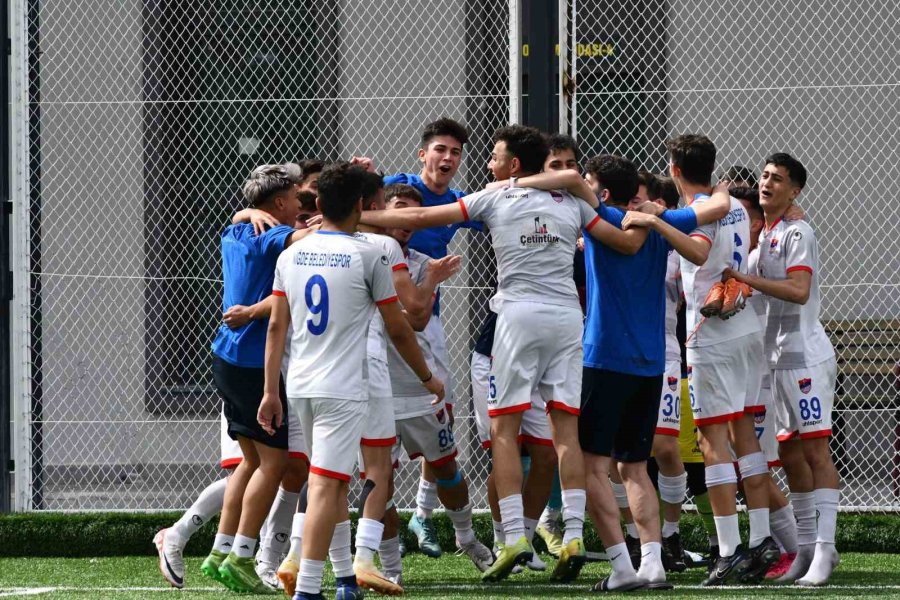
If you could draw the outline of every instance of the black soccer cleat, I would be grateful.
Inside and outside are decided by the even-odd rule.
[[[751,548],[747,551],[751,561],[747,568],[737,576],[742,584],[753,584],[761,582],[771,566],[777,562],[780,557],[780,550],[772,537],[766,537],[758,546]]]
[[[679,533],[675,532],[670,536],[662,538],[662,561],[665,571],[670,572],[681,572],[685,571],[687,567],[684,552]]]
[[[633,568],[636,570],[640,568],[641,560],[641,543],[639,539],[630,536],[626,533],[625,538],[625,542]]]
[[[707,560],[707,576],[711,575],[715,568],[717,562],[720,557],[719,546],[717,545],[710,545]]]
[[[719,557],[715,564],[715,566],[708,578],[702,582],[702,586],[718,586],[725,585],[730,582],[735,582],[748,568],[752,561],[749,551],[745,549],[743,545],[739,545],[733,555],[725,557]]]

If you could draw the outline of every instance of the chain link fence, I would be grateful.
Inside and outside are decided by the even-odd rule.
[[[412,0],[174,3],[152,0],[58,2],[13,1],[14,83],[14,194],[18,216],[14,353],[17,509],[22,510],[148,510],[186,507],[204,486],[219,477],[219,403],[211,384],[208,347],[222,314],[219,233],[241,203],[239,187],[254,165],[310,157],[333,159],[371,155],[384,173],[420,171],[415,155],[422,124],[446,115],[465,123],[473,135],[454,187],[474,191],[486,184],[491,132],[510,120],[510,9],[519,3]],[[873,0],[842,9],[808,2],[777,16],[757,1],[726,7],[714,2],[567,0],[561,15],[569,30],[560,46],[567,77],[560,128],[576,135],[583,158],[602,152],[622,153],[655,173],[666,168],[663,141],[675,132],[704,132],[718,144],[721,168],[738,163],[760,170],[762,157],[775,149],[793,152],[809,167],[811,181],[800,201],[820,235],[824,315],[841,359],[840,395],[836,405],[834,449],[844,484],[844,504],[863,510],[897,510],[899,410],[890,371],[900,348],[900,303],[896,295],[900,250],[893,231],[900,209],[881,189],[898,173],[900,7]],[[465,269],[442,289],[442,316],[449,340],[457,406],[457,443],[477,508],[484,508],[485,455],[479,450],[470,411],[469,357],[493,288],[493,258],[485,234],[462,230],[451,248],[465,257]],[[401,507],[412,503],[419,465],[405,462],[397,495]]]

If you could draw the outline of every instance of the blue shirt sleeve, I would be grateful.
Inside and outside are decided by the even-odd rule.
[[[617,227],[621,227],[622,222],[624,218],[624,211],[620,210],[615,210],[601,202],[599,206],[596,209],[597,214],[605,221],[609,222]]]
[[[386,186],[391,185],[397,183],[408,183],[407,176],[403,173],[392,175],[387,175],[383,177],[384,185]]]
[[[294,232],[294,228],[284,225],[279,225],[268,230],[260,236],[260,242],[263,254],[267,256],[277,257],[285,248],[287,238]]]
[[[695,212],[692,208],[686,207],[685,208],[669,210],[664,211],[660,217],[663,221],[681,231],[682,233],[689,234],[697,228],[697,220]]]

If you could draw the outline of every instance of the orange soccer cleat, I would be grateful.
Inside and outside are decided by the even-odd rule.
[[[752,294],[752,287],[733,278],[725,283],[724,301],[719,314],[719,317],[726,320],[739,312],[744,308],[746,301]]]
[[[707,318],[720,314],[724,305],[725,297],[725,284],[721,282],[717,282],[712,287],[707,295],[703,305],[700,309],[700,313]]]

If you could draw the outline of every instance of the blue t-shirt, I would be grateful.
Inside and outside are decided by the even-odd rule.
[[[415,232],[409,240],[409,247],[434,259],[439,259],[448,255],[447,247],[458,229],[462,227],[483,231],[483,224],[479,222],[467,221],[467,222],[423,229]],[[384,177],[385,186],[398,183],[410,185],[418,190],[423,196],[423,207],[437,206],[455,203],[466,194],[462,191],[450,188],[443,194],[437,195],[429,189],[419,175],[407,173],[401,173]],[[435,301],[432,314],[439,315],[439,297]]]
[[[655,231],[650,231],[645,243],[635,255],[624,255],[595,240],[589,235],[584,235],[587,278],[587,312],[583,341],[585,366],[641,376],[661,376],[665,369],[665,278],[668,254],[672,249],[669,243]],[[686,234],[697,227],[696,215],[691,208],[664,211],[662,219]],[[597,211],[602,218],[619,228],[625,215],[625,210],[601,204]]]
[[[251,224],[243,223],[229,226],[221,235],[221,246],[224,283],[223,300],[223,312],[235,305],[251,306],[271,295],[276,262],[285,245],[288,238],[294,231],[291,227],[283,225],[275,226],[257,237]],[[235,330],[222,323],[211,346],[214,355],[238,367],[263,368],[268,319],[257,319]]]

